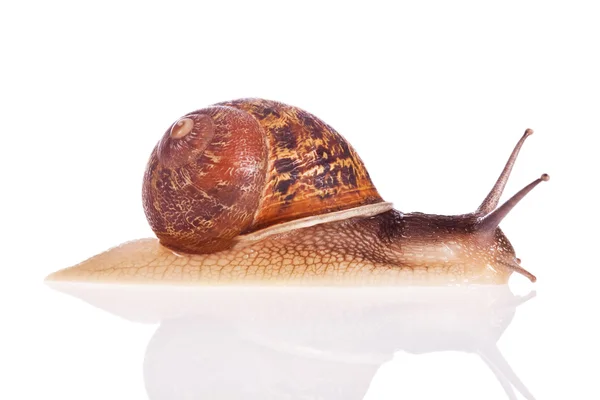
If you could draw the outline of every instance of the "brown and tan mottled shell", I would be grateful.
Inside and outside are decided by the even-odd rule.
[[[254,116],[264,130],[269,153],[265,186],[258,210],[253,223],[245,232],[251,232],[277,223],[351,208],[383,201],[375,188],[363,163],[357,154],[345,139],[332,128],[313,115],[296,107],[286,105],[278,102],[256,99],[243,99],[220,104],[243,110]]]
[[[258,99],[242,99],[218,104],[186,115],[186,124],[194,127],[188,135],[173,134],[170,128],[156,147],[150,159],[144,181],[143,194],[145,211],[151,226],[163,245],[177,250],[194,253],[208,253],[231,247],[237,236],[252,233],[281,223],[350,209],[383,201],[373,184],[363,163],[348,142],[332,128],[313,115],[298,108],[273,101]]]

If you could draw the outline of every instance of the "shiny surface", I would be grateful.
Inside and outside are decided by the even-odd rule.
[[[479,357],[483,368],[487,366],[509,398],[515,398],[515,390],[528,399],[534,398],[498,349],[497,342],[509,325],[518,307],[536,294],[515,297],[506,286],[475,286],[468,288],[301,288],[297,289],[249,288],[190,288],[64,283],[52,283],[52,287],[130,321],[159,324],[147,347],[143,367],[145,386],[150,399],[177,399],[192,395],[199,398],[271,398],[300,397],[336,399],[362,399],[368,392],[370,383],[380,367],[402,354],[424,354],[451,351],[463,352]],[[490,393],[495,393],[497,388],[489,386]]]
[[[598,366],[600,358],[598,232],[600,223],[597,191],[600,73],[598,12],[593,2],[504,1],[500,6],[480,1],[396,2],[302,2],[301,7],[288,2],[192,2],[179,6],[171,2],[107,1],[100,3],[32,0],[0,2],[1,64],[0,80],[1,180],[0,273],[0,399],[147,400],[159,390],[187,389],[188,400],[200,384],[226,382],[213,390],[240,390],[237,382],[271,391],[265,398],[290,400],[290,378],[301,392],[304,377],[333,377],[324,387],[340,387],[371,400],[426,399],[505,400],[509,398],[493,371],[476,353],[463,351],[389,352],[403,337],[397,329],[387,337],[366,332],[401,326],[397,308],[381,309],[377,318],[351,314],[323,339],[342,338],[328,353],[348,355],[332,367],[305,359],[316,350],[327,352],[314,338],[309,349],[290,361],[289,347],[279,346],[277,351],[240,339],[239,326],[232,320],[184,322],[159,333],[158,319],[136,323],[44,286],[44,276],[127,240],[153,236],[140,205],[140,180],[156,139],[187,109],[244,96],[272,98],[310,110],[344,134],[360,154],[380,195],[404,212],[458,214],[472,211],[481,203],[522,130],[530,126],[535,132],[521,152],[502,201],[545,171],[553,177],[523,200],[501,224],[524,267],[537,274],[536,284],[514,273],[509,282],[512,292],[525,297],[534,289],[538,295],[520,305],[495,345],[523,384],[537,400],[599,399]],[[361,342],[360,349],[376,357],[357,359],[367,367],[357,370],[351,341],[342,342],[345,333],[358,330],[382,342]],[[281,314],[278,323],[257,321],[255,333],[283,325]],[[349,320],[380,321],[379,327],[352,326]],[[266,338],[294,339],[291,333],[281,329]],[[315,320],[295,337],[313,337],[305,331],[319,322]],[[333,315],[325,304],[322,316]],[[513,385],[516,399],[525,399]],[[262,379],[247,383],[248,375]],[[462,325],[448,326],[464,333]]]
[[[592,340],[599,331],[589,322],[567,311],[564,305],[573,305],[569,298],[557,303],[547,288],[537,294],[514,282],[521,295],[514,295],[506,286],[461,288],[347,289],[182,288],[113,285],[67,284],[40,289],[40,302],[28,317],[7,327],[19,330],[20,359],[13,362],[13,371],[28,371],[9,383],[9,387],[20,387],[21,398],[31,398],[41,385],[47,397],[84,398],[170,399],[207,398],[226,399],[253,398],[393,399],[404,395],[418,400],[438,397],[495,400],[592,396],[599,392],[593,383],[594,369],[587,367],[597,360],[598,346]],[[561,326],[581,330],[571,337]],[[580,311],[588,309],[582,301]]]

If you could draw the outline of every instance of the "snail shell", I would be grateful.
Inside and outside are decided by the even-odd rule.
[[[549,177],[545,174],[524,187],[500,206],[499,201],[522,145],[534,131],[527,129],[514,148],[500,176],[480,206],[472,213],[451,216],[417,213],[401,213],[381,199],[357,153],[337,132],[314,116],[302,110],[278,102],[255,99],[244,99],[218,104],[185,115],[168,129],[150,157],[143,184],[143,203],[148,220],[159,239],[142,239],[124,244],[49,276],[49,280],[75,280],[157,282],[174,281],[202,284],[266,284],[332,284],[339,285],[404,283],[412,284],[506,283],[513,271],[535,281],[536,277],[524,268],[499,224],[530,191]]]
[[[313,115],[298,108],[277,102],[258,99],[242,99],[218,104],[187,114],[168,129],[150,157],[143,184],[143,200],[145,213],[152,228],[164,246],[179,251],[191,253],[210,253],[231,247],[236,237],[286,222],[384,202],[372,182],[363,163],[351,145],[331,127]]]

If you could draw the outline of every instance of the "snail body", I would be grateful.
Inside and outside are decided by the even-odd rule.
[[[474,213],[456,216],[445,216],[417,213],[405,214],[396,210],[379,195],[363,163],[351,145],[330,126],[304,110],[277,102],[258,99],[242,99],[218,104],[185,115],[169,128],[150,156],[143,183],[143,203],[147,218],[158,239],[144,239],[127,243],[50,276],[53,280],[92,279],[104,281],[185,282],[200,284],[231,283],[338,284],[401,283],[424,284],[483,283],[505,283],[513,272],[519,272],[535,282],[535,277],[521,267],[512,246],[498,226],[503,217],[535,186],[549,177],[545,174],[524,188],[497,209],[498,202],[522,144],[532,131],[528,129],[516,146],[493,189]]]

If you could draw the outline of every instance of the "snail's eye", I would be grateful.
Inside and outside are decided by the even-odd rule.
[[[194,127],[194,121],[190,118],[182,118],[174,124],[171,129],[170,136],[174,139],[180,139],[184,137],[190,133]]]

